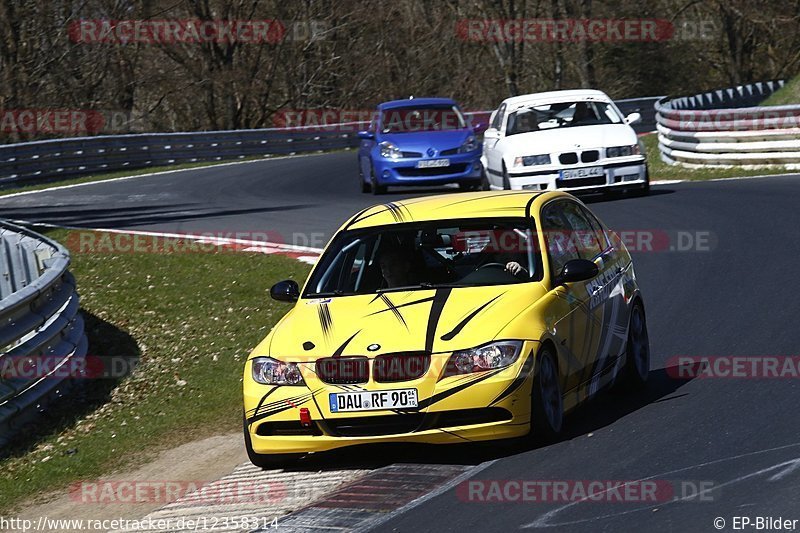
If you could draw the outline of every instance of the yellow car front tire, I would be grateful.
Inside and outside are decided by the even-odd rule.
[[[563,424],[563,403],[562,392],[560,387],[555,355],[549,346],[542,346],[537,357],[537,363],[538,369],[534,376],[531,398],[531,431],[530,435],[533,439],[548,443],[556,440],[561,432]]]

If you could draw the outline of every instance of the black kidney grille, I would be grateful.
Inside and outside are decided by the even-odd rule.
[[[565,164],[574,164],[578,162],[578,157],[577,153],[573,152],[566,152],[559,155],[559,159],[560,163]]]
[[[366,383],[369,378],[369,361],[367,357],[361,356],[357,357],[343,357],[318,359],[316,362],[316,373],[323,382],[333,384],[349,384]]]
[[[598,161],[599,157],[599,150],[588,150],[581,153],[581,161],[585,163]]]
[[[376,382],[393,382],[406,381],[420,378],[426,373],[430,365],[430,354],[426,353],[406,353],[402,354],[389,354],[377,356],[374,361],[373,370],[373,377]]]

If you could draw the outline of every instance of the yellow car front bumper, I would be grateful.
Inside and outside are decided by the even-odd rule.
[[[253,451],[259,454],[277,454],[317,452],[359,444],[399,442],[436,444],[459,443],[521,437],[529,432],[531,413],[531,387],[536,341],[526,341],[517,362],[503,369],[452,376],[440,379],[440,372],[432,368],[426,375],[417,380],[394,383],[366,383],[362,385],[332,385],[321,382],[314,372],[303,369],[305,386],[270,386],[257,383],[252,379],[249,361],[245,373],[244,398],[246,425]],[[347,391],[387,391],[414,388],[418,391],[419,409],[402,412],[382,411],[335,413],[330,411],[329,394]],[[301,423],[301,411],[305,408],[311,422]]]

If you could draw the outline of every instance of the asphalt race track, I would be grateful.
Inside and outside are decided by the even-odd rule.
[[[655,235],[653,251],[634,251],[636,270],[645,298],[653,356],[650,385],[644,393],[632,396],[603,395],[568,419],[564,440],[546,447],[482,445],[475,448],[447,447],[433,452],[424,447],[402,457],[411,462],[483,463],[471,476],[477,480],[580,480],[627,481],[647,479],[674,489],[656,501],[471,502],[463,486],[420,501],[411,510],[391,516],[375,529],[405,531],[508,531],[522,528],[573,531],[715,531],[714,518],[723,517],[731,530],[734,516],[799,518],[800,484],[800,389],[797,379],[753,378],[677,379],[667,368],[679,356],[800,356],[800,301],[795,293],[800,257],[798,198],[800,176],[657,185],[650,197],[590,201],[590,207],[613,229]],[[73,226],[185,232],[277,232],[288,242],[318,247],[349,215],[365,205],[431,192],[427,190],[393,190],[382,198],[359,194],[357,189],[355,155],[349,152],[248,163],[95,184],[0,199],[0,217]],[[699,487],[709,489],[699,498],[691,498]]]

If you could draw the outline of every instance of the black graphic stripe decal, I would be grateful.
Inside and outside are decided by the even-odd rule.
[[[381,300],[385,303],[387,307],[387,311],[391,311],[397,320],[408,330],[408,326],[403,316],[399,310],[390,299],[386,294],[381,293]]]
[[[311,396],[310,396],[302,400],[299,400],[290,404],[286,404],[278,408],[274,408],[268,412],[259,413],[248,420],[248,423],[251,424],[258,421],[268,417],[290,409],[299,407],[299,406],[303,405],[311,400]]]
[[[255,409],[248,411],[249,414],[253,414],[258,412],[262,407],[262,406],[267,398],[279,388],[275,386],[262,397],[259,402]]]
[[[521,191],[517,190],[519,191],[514,191],[471,198],[460,200],[452,203],[446,204],[441,208],[445,208],[465,203],[479,201],[491,200],[499,197],[508,196],[513,196],[523,194],[532,194],[528,191]]]
[[[525,361],[522,366],[519,374],[506,389],[489,404],[493,405],[499,402],[517,390],[525,382],[533,367],[534,358],[533,355],[533,351],[530,351]]]
[[[378,311],[373,312],[365,316],[370,316],[410,306],[428,302],[433,301],[435,297],[431,296],[432,297],[426,297],[421,299],[406,303],[392,306],[392,307]]]
[[[473,311],[454,327],[454,329],[442,336],[440,340],[448,341],[452,340],[455,336],[459,334],[468,323],[483,310],[493,303],[505,293],[503,293],[495,297],[489,301],[483,304]]]
[[[318,315],[324,338],[328,338],[330,336],[332,325],[332,320],[329,309],[328,304],[323,303],[318,306]]]
[[[347,345],[359,334],[361,330],[359,330],[350,337],[340,346],[335,351],[332,355],[332,357],[338,357],[342,355]]]
[[[383,204],[384,209],[380,210],[364,215],[364,213],[370,209],[376,208],[379,206],[374,206],[360,213],[348,224],[348,228],[353,225],[367,219],[384,213],[389,212],[396,222],[403,222],[411,218],[409,210],[402,204],[398,204],[393,202]]]
[[[403,222],[407,219],[404,213],[403,214],[403,209],[402,205],[399,205],[392,202],[387,202],[389,203],[384,204],[389,211],[393,218],[397,222]]]
[[[477,378],[473,380],[451,388],[434,395],[426,399],[420,400],[418,406],[419,409],[425,409],[436,403],[457,393],[462,391],[475,384],[483,381],[496,375],[504,369],[498,369],[496,370],[489,371]]]
[[[257,421],[278,413],[298,406],[308,402],[312,398],[315,393],[309,391],[307,393],[294,397],[269,403],[262,406],[258,411],[254,412],[252,416],[247,419],[249,425]]]
[[[313,393],[306,388],[306,392],[299,394],[296,396],[291,397],[270,402],[266,403],[259,407],[259,410],[253,414],[258,414],[258,412],[270,410],[276,407],[284,405],[287,401],[290,402],[294,402],[299,401],[306,397],[311,395]]]
[[[376,206],[372,206],[365,208],[352,217],[345,228],[345,230],[349,229],[352,225],[360,221],[361,219],[360,217],[365,213],[371,209],[375,207]]]
[[[425,345],[425,351],[432,352],[435,338],[436,330],[445,305],[452,291],[452,288],[438,288],[434,296],[428,320]]]

